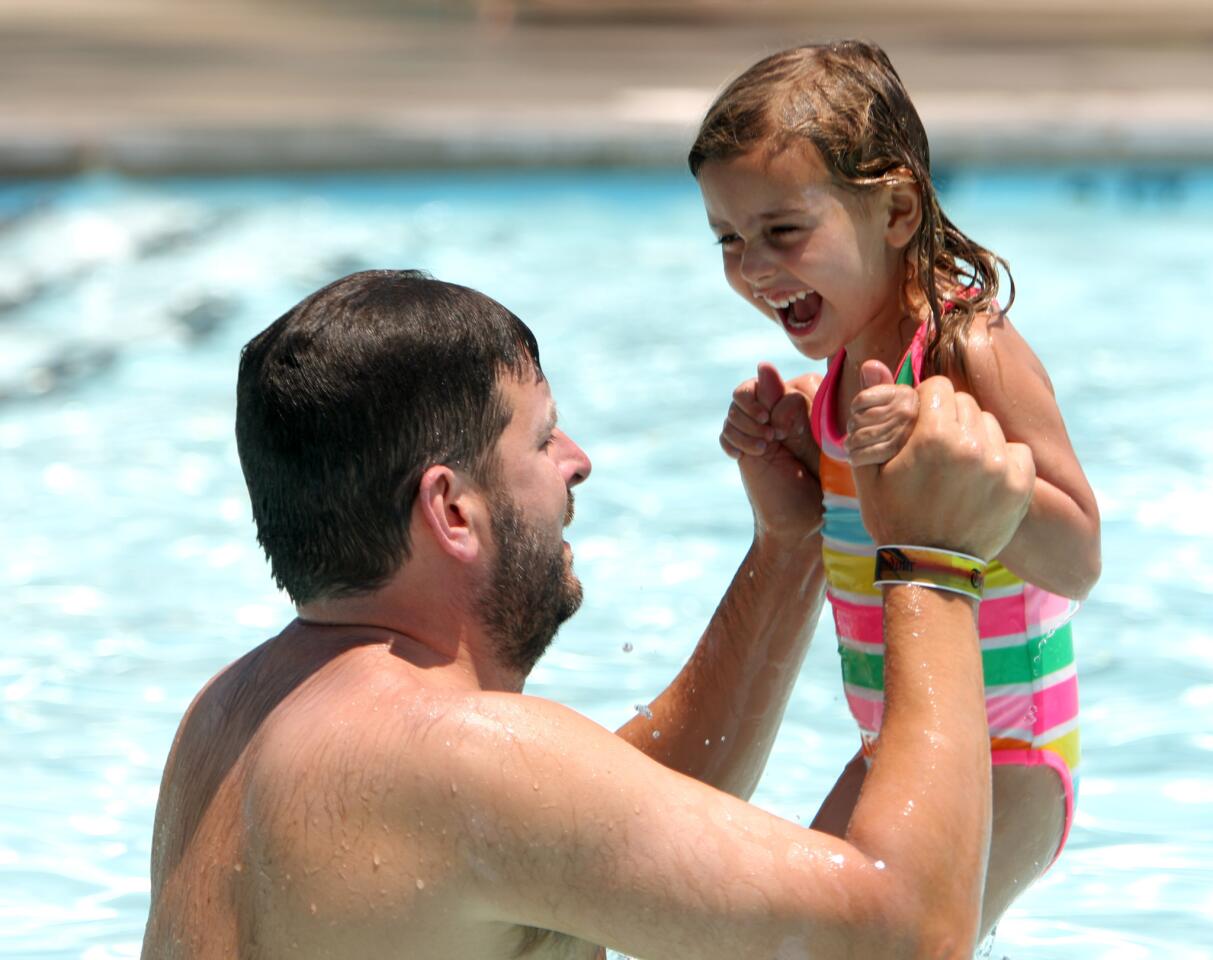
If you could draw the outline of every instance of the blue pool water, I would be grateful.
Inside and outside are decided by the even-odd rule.
[[[807,368],[778,332],[726,289],[693,182],[681,173],[521,174],[131,182],[107,178],[0,186],[0,595],[4,601],[0,677],[0,958],[103,958],[136,956],[147,908],[150,831],[159,773],[178,719],[202,681],[292,616],[256,547],[232,439],[233,385],[239,346],[303,295],[331,278],[366,266],[418,266],[500,298],[536,330],[564,424],[595,460],[571,536],[588,600],[535,673],[530,688],[616,726],[663,687],[687,655],[749,541],[749,514],[734,469],[715,442],[731,388],[765,357],[789,373]],[[1077,624],[1086,750],[1078,821],[1063,859],[1005,918],[989,954],[996,958],[1203,958],[1213,935],[1213,382],[1213,173],[955,173],[943,182],[952,219],[1011,260],[1020,289],[1013,316],[1050,369],[1064,414],[1103,509],[1105,574]],[[857,741],[842,698],[830,626],[821,627],[755,802],[806,823]]]

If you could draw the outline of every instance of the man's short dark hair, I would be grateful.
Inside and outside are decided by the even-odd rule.
[[[493,450],[512,413],[497,382],[502,374],[542,378],[536,338],[521,320],[497,302],[469,288],[438,281],[421,272],[378,270],[348,275],[309,296],[249,342],[241,353],[237,389],[236,439],[259,540],[270,561],[274,579],[297,603],[370,591],[385,583],[409,555],[409,518],[423,472],[433,464],[445,464],[467,472],[476,482],[487,483],[496,461]]]

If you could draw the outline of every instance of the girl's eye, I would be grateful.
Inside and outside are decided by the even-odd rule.
[[[722,235],[718,238],[717,243],[726,251],[734,250],[741,243],[741,238],[736,234],[731,233]]]
[[[771,228],[770,232],[772,236],[786,240],[803,231],[801,227],[790,225],[780,225]]]

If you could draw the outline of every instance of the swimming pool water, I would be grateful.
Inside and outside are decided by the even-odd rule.
[[[661,689],[685,659],[749,542],[750,517],[734,468],[715,443],[732,387],[765,358],[790,374],[809,368],[776,330],[726,288],[693,181],[682,173],[528,173],[268,179],[129,181],[105,177],[0,186],[0,590],[5,610],[0,661],[0,958],[135,957],[147,911],[150,832],[159,774],[177,722],[193,694],[218,668],[272,633],[292,612],[275,590],[256,544],[232,438],[233,388],[239,346],[305,294],[334,277],[368,266],[419,267],[494,295],[534,327],[565,427],[595,461],[570,537],[587,597],[528,685],[614,727]],[[998,958],[1187,958],[1208,956],[1213,932],[1213,394],[1213,172],[956,172],[943,179],[944,204],[958,225],[1011,260],[1019,290],[1012,316],[1049,368],[1069,429],[1104,511],[1104,576],[1076,624],[1083,709],[1084,760],[1078,817],[1065,856],[1005,917],[989,955]],[[829,617],[819,629],[755,803],[807,823],[857,740],[843,702]]]

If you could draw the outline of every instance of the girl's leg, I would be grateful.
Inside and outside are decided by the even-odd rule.
[[[812,829],[824,832],[840,838],[844,837],[866,773],[866,765],[861,751],[845,766],[835,785],[827,796],[811,825]]]
[[[1010,904],[1052,863],[1063,834],[1066,805],[1065,791],[1057,772],[1043,765],[996,764],[992,771],[993,793],[993,817],[991,847],[983,905],[981,939],[985,939]],[[812,823],[812,828],[843,838],[866,774],[866,765],[861,754],[857,754],[845,767]]]
[[[1066,809],[1065,791],[1058,773],[1046,765],[996,764],[993,769],[993,823],[991,849],[983,907],[982,938],[988,934],[1014,899],[1043,874],[1055,857],[1062,839]]]

